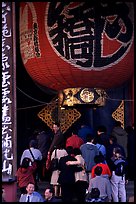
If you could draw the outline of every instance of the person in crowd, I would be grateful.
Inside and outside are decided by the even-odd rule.
[[[90,191],[94,188],[98,188],[100,191],[100,197],[103,201],[104,202],[111,202],[112,198],[111,184],[109,180],[109,179],[106,178],[101,175],[102,173],[102,168],[101,166],[97,166],[94,171],[94,172],[96,176],[97,177],[92,178],[90,181],[88,189],[88,192],[92,192]]]
[[[111,172],[109,167],[106,163],[105,165],[105,159],[103,155],[96,155],[94,158],[94,160],[96,164],[97,165],[93,166],[92,171],[91,178],[94,178],[96,176],[94,171],[97,166],[101,166],[102,168],[102,174],[103,176],[108,178],[108,180],[111,176]]]
[[[107,164],[108,164],[110,169],[111,164],[111,159],[113,155],[113,152],[114,148],[120,147],[118,148],[120,148],[122,153],[120,154],[124,155],[122,156],[126,158],[125,150],[124,150],[123,146],[119,145],[117,141],[117,138],[114,136],[110,135],[109,138],[109,146],[107,148],[106,158]]]
[[[52,172],[50,184],[52,184],[54,188],[55,194],[56,197],[60,197],[61,195],[61,187],[59,183],[58,184],[58,179],[60,171],[58,169],[53,171]],[[58,145],[55,150],[54,149],[51,156],[51,161],[54,157],[55,159],[55,152],[56,150],[56,158],[58,158],[58,162],[59,161],[61,157],[66,156],[68,155],[66,149],[63,147],[65,146],[64,143],[62,143]]]
[[[94,157],[99,154],[98,148],[96,146],[93,142],[94,140],[94,136],[90,134],[87,134],[87,142],[80,146],[81,154],[82,152],[82,157],[84,158],[85,162],[85,167],[88,179],[88,184],[91,178],[91,175],[92,167],[96,165],[96,163],[94,161]]]
[[[74,147],[70,146],[66,148],[66,150],[68,155],[66,156],[61,157],[59,161],[59,168],[60,172],[58,180],[58,182],[61,186],[62,201],[71,203],[72,202],[74,198],[75,186],[75,172],[80,170],[81,172],[82,168],[81,167],[77,167],[77,165],[67,165],[66,162],[69,161],[76,161],[76,160],[73,155],[73,148]]]
[[[37,144],[36,140],[30,140],[29,144],[29,148],[23,151],[20,162],[20,166],[21,165],[23,160],[25,157],[30,158],[30,159],[33,163],[34,160],[42,160],[42,155],[41,151],[37,148]],[[30,153],[32,152],[32,154]],[[33,154],[33,156],[31,155]],[[31,149],[31,152],[30,151]]]
[[[126,129],[125,129],[128,134],[127,144],[128,160],[128,172],[129,178],[130,180],[134,180],[135,176],[135,165],[134,167],[135,163],[134,154],[135,156],[134,151],[135,144],[134,137],[135,139],[134,132],[134,126],[127,126]]]
[[[46,164],[46,169],[49,169],[51,160],[51,155],[53,151],[56,147],[58,145],[62,143],[64,143],[64,137],[61,131],[60,127],[60,123],[56,122],[53,124],[53,129],[52,127],[54,134],[54,136],[52,142],[48,151],[47,159]]]
[[[30,140],[29,144],[29,148],[25,150],[24,151],[21,157],[20,164],[21,165],[23,160],[25,157],[30,158],[30,159],[32,162],[36,161],[37,163],[37,168],[35,172],[34,171],[35,185],[37,191],[38,187],[37,183],[39,179],[39,170],[40,166],[39,164],[42,159],[42,154],[38,148],[37,147],[37,141],[35,140]]]
[[[93,143],[97,146],[99,153],[99,155],[103,155],[104,157],[104,161],[106,164],[106,149],[104,145],[100,144],[97,142],[95,136],[94,138],[94,142]]]
[[[2,202],[6,202],[5,197],[6,194],[5,191],[4,187],[2,187]]]
[[[53,129],[54,135],[53,140],[51,144],[48,152],[51,154],[53,150],[54,150],[57,145],[59,145],[59,144],[64,142],[64,137],[61,131],[60,127],[60,123],[56,122],[53,124]]]
[[[95,139],[96,141],[96,143],[104,145],[107,150],[107,146],[109,145],[109,137],[107,133],[107,129],[106,126],[102,125],[101,125],[97,127],[97,134]]]
[[[82,156],[81,150],[78,148],[74,148],[73,151],[73,153],[75,157],[76,161],[67,161],[66,164],[69,165],[78,165],[78,166],[83,168],[83,170],[78,172],[75,172],[75,192],[78,202],[82,202],[81,203],[85,201],[86,190],[88,189],[88,184],[87,175],[85,169],[85,161]]]
[[[120,121],[115,121],[115,126],[112,130],[111,135],[115,136],[117,139],[118,144],[122,146],[123,146],[123,149],[124,147],[126,158],[127,156],[127,137],[128,133],[126,131],[121,125],[122,125]]]
[[[17,181],[17,183],[19,187],[21,194],[25,194],[26,192],[26,187],[29,181],[30,182],[31,182],[35,184],[34,173],[36,171],[37,167],[36,162],[31,162],[30,158],[25,157],[22,162],[22,164],[18,169],[16,173]]]
[[[44,193],[45,199],[44,203],[45,202],[62,202],[62,201],[59,197],[59,199],[55,197],[54,192],[54,188],[51,186],[47,186]]]
[[[39,193],[35,191],[35,187],[34,183],[30,182],[27,184],[26,191],[28,192],[25,194],[21,194],[19,201],[20,202],[44,202],[44,198]]]
[[[112,175],[110,181],[111,182],[112,194],[113,202],[126,202],[126,185],[128,182],[127,178],[128,180],[127,164],[125,159],[122,155],[121,153],[121,149],[119,147],[115,147],[113,151],[113,157],[111,158],[112,162],[111,171],[112,171]],[[121,173],[122,170],[122,175]],[[120,162],[120,166],[119,164]],[[119,171],[120,169],[120,173]]]
[[[40,163],[39,170],[39,178],[40,180],[44,180],[44,176],[45,177],[43,170],[44,172],[47,158],[48,151],[51,144],[51,135],[49,133],[42,129],[38,129],[40,130],[38,131],[36,137],[38,145],[38,148],[42,154],[42,159]]]
[[[91,128],[88,124],[87,126],[84,122],[81,126],[81,127],[78,131],[78,135],[84,142],[85,144],[87,141],[87,134],[94,134],[94,132],[93,128]]]
[[[71,136],[67,138],[66,143],[66,147],[71,146],[74,148],[72,149],[76,148],[80,148],[81,145],[85,143],[84,142],[77,134],[75,129],[74,131],[73,129],[72,134]]]

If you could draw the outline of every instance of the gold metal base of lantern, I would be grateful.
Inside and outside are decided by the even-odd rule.
[[[73,106],[79,104],[91,104],[99,106],[104,106],[105,104],[106,94],[105,90],[96,88],[68,88],[61,91],[59,93],[59,102],[61,107],[68,106]]]
[[[103,106],[105,105],[106,93],[103,89],[99,89],[93,88],[94,89],[88,88],[69,88],[59,92],[58,97],[58,99],[54,100],[53,100],[48,104],[38,113],[38,117],[44,121],[51,129],[52,127],[54,122],[59,121],[60,123],[61,130],[64,134],[72,125],[76,121],[81,117],[81,113],[75,108],[73,107],[74,105],[83,104],[90,104],[96,106]],[[69,105],[69,109],[64,107],[68,107]]]

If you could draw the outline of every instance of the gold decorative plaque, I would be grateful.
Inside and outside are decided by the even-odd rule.
[[[80,94],[80,97],[82,100],[83,101],[86,103],[89,103],[93,101],[94,99],[94,93],[88,90],[90,89],[86,88],[82,90]]]
[[[51,103],[47,104],[38,114],[38,117],[42,120],[52,129],[53,123],[57,121],[61,122],[60,123],[60,127],[62,132],[65,133],[68,129],[75,121],[81,117],[80,111],[79,113],[75,108],[74,108],[66,110],[66,109],[61,110],[58,103],[58,100],[52,100]]]
[[[112,117],[116,120],[121,122],[121,125],[123,129],[124,127],[124,100],[122,100],[122,101],[116,110],[112,113]]]

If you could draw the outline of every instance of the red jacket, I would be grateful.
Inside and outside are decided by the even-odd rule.
[[[94,172],[94,170],[97,166],[101,166],[102,168],[102,175],[108,175],[110,177],[111,176],[111,172],[108,165],[107,164],[99,163],[97,164],[94,166],[93,166],[91,174],[91,178],[94,178],[96,176]]]
[[[85,143],[84,142],[78,135],[73,135],[69,137],[66,141],[66,147],[71,146],[74,148],[80,148],[81,145]]]
[[[16,173],[18,185],[21,189],[21,187],[26,187],[29,182],[33,182],[35,185],[35,182],[33,174],[37,168],[37,166],[35,162],[34,161],[33,166],[29,166],[28,168],[21,168],[20,166]]]

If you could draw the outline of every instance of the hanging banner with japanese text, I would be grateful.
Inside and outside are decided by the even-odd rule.
[[[16,160],[16,157],[14,157],[15,146],[14,141],[15,129],[16,131],[15,124],[15,113],[16,115],[15,109],[16,105],[15,94],[15,87],[14,89],[15,83],[15,69],[14,46],[14,34],[13,11],[12,2],[2,2],[2,181],[8,181],[12,179],[13,177],[14,172],[13,161],[15,164]]]

